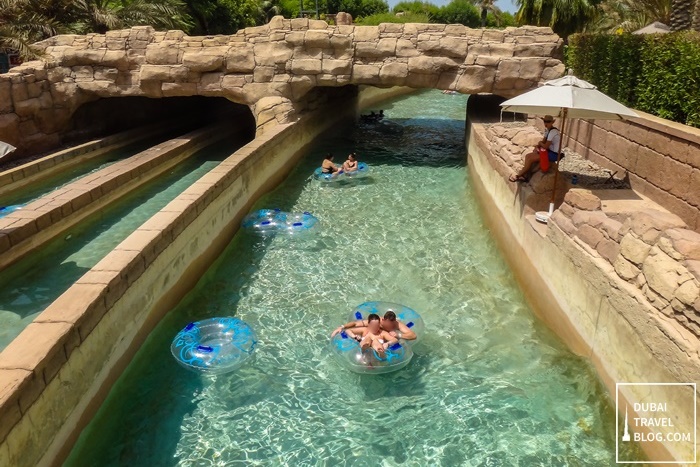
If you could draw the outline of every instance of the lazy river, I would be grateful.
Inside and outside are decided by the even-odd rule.
[[[315,146],[282,184],[258,202],[254,208],[275,207],[294,212],[310,211],[321,220],[321,232],[307,238],[288,237],[260,238],[240,230],[227,249],[193,289],[155,328],[82,434],[66,465],[515,465],[613,465],[615,457],[615,418],[613,406],[589,363],[575,355],[533,315],[483,221],[469,183],[463,138],[466,98],[430,91],[398,99],[385,105],[385,122],[338,128]],[[342,368],[328,350],[329,334],[355,306],[371,299],[405,304],[421,313],[427,328],[410,364],[400,371],[383,375],[357,375]],[[256,356],[235,372],[213,377],[186,371],[170,355],[170,341],[187,322],[234,314],[252,326],[258,337]],[[327,150],[343,157],[353,149],[372,169],[370,177],[346,183],[321,183],[310,177]]]

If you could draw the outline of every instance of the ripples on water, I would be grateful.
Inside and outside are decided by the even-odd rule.
[[[388,118],[381,124],[341,129],[315,146],[284,183],[255,206],[311,211],[321,219],[323,232],[312,238],[263,240],[240,233],[196,287],[156,328],[115,387],[72,453],[68,465],[484,465],[614,465],[614,414],[589,366],[576,357],[534,319],[480,217],[467,179],[463,141],[465,97],[429,92],[400,99],[384,107]],[[355,375],[340,368],[327,351],[329,331],[344,320],[351,308],[369,299],[403,303],[423,313],[427,332],[410,365],[400,372],[379,376]],[[189,321],[234,313],[256,329],[260,342],[254,361],[235,373],[214,378],[199,376],[181,369],[169,354],[170,339]],[[372,178],[345,185],[321,185],[308,178],[328,149],[343,156],[353,149],[372,166]]]

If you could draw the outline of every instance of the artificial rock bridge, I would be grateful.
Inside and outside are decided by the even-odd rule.
[[[268,125],[292,120],[298,112],[311,108],[312,97],[319,88],[351,85],[398,86],[452,90],[467,94],[486,93],[511,97],[535,87],[539,82],[561,76],[564,71],[561,55],[563,41],[548,28],[530,26],[500,30],[468,28],[462,25],[416,24],[382,24],[378,26],[330,26],[324,21],[301,19],[288,20],[278,16],[266,25],[242,30],[231,36],[190,37],[179,31],[156,32],[150,26],[84,36],[72,35],[55,36],[36,45],[45,53],[44,60],[29,62],[0,76],[0,137],[26,152],[56,146],[76,110],[86,103],[104,98],[135,96],[154,98],[185,96],[217,96],[251,107],[259,134]]]

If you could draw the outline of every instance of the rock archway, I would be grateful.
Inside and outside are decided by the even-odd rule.
[[[150,26],[83,36],[71,35],[55,36],[36,45],[46,54],[43,61],[29,62],[0,77],[0,138],[26,150],[54,144],[77,108],[86,102],[100,98],[139,96],[154,98],[185,96],[218,96],[251,107],[260,132],[270,123],[288,121],[307,108],[312,90],[321,87],[342,87],[347,85],[404,86],[453,90],[468,94],[487,93],[510,97],[535,87],[539,82],[561,76],[565,70],[561,60],[562,40],[548,28],[536,27],[507,28],[503,30],[471,29],[461,25],[419,24],[382,24],[378,26],[330,26],[322,21],[276,17],[266,26],[245,29],[232,36],[189,37],[181,31],[156,32]]]

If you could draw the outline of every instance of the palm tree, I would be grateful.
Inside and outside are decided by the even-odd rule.
[[[41,2],[37,0],[0,0],[0,48],[6,48],[18,51],[23,59],[37,58],[37,54],[29,47],[31,43],[47,38],[60,32],[64,29],[61,24],[45,14],[49,2]]]
[[[493,14],[493,17],[496,21],[496,25],[501,26],[501,9],[496,6],[496,0],[476,0],[474,3],[477,7],[481,9],[481,27],[484,28],[486,27],[486,21],[489,15],[489,13]]]
[[[83,33],[94,32],[103,33],[111,29],[149,24],[161,29],[187,29],[189,25],[188,16],[183,13],[184,4],[179,0],[4,0],[0,0],[0,47],[17,50],[24,59],[34,58],[38,55],[29,48],[31,43],[62,33]]]
[[[630,32],[641,28],[655,21],[661,22],[665,24],[669,24],[670,18],[671,0],[605,0],[600,6],[599,14],[596,20],[589,29],[594,32],[606,32],[611,33],[619,31]]]
[[[672,31],[677,31],[690,29],[693,10],[694,0],[672,0],[670,26]]]
[[[186,30],[191,24],[184,12],[185,4],[179,0],[133,0],[121,2],[110,0],[76,0],[74,4],[77,18],[74,28],[77,32],[85,33],[90,32],[104,33],[110,29],[123,28],[138,25],[150,25],[157,29],[181,29]]]
[[[559,35],[566,39],[570,34],[583,31],[594,19],[596,15],[596,7],[602,0],[515,0],[519,7],[515,20],[522,24],[529,24],[541,26],[549,26]]]
[[[493,13],[493,14],[497,21],[499,20],[501,11],[495,4],[495,0],[478,0],[475,5],[480,8],[481,12],[481,26],[483,29],[486,25],[488,14],[489,12]]]
[[[695,5],[693,16],[692,29],[696,31],[700,32],[700,0],[696,0]]]

